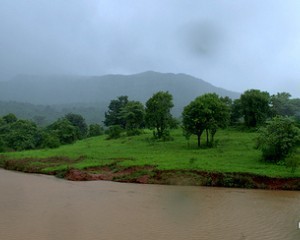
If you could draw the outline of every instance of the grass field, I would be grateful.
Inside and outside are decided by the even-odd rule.
[[[142,135],[131,137],[124,137],[114,140],[105,140],[106,136],[95,137],[79,141],[71,145],[66,145],[56,149],[48,149],[6,153],[3,153],[0,159],[0,166],[4,166],[5,162],[14,161],[15,163],[23,161],[26,167],[37,168],[41,172],[46,173],[74,168],[80,170],[91,167],[103,166],[115,163],[117,168],[123,168],[135,166],[153,166],[159,170],[200,170],[212,172],[216,172],[233,173],[231,172],[256,174],[271,177],[300,177],[300,168],[293,173],[290,168],[283,165],[277,165],[266,163],[261,160],[261,152],[254,148],[255,144],[256,132],[242,132],[232,129],[225,130],[219,130],[216,135],[217,146],[214,148],[207,148],[203,147],[198,149],[196,145],[196,138],[193,137],[188,141],[182,136],[182,130],[174,130],[171,134],[175,141],[163,142],[156,142],[151,140],[152,134],[149,130]],[[300,163],[300,154],[295,154],[292,158],[296,158]],[[205,145],[205,141],[203,137],[203,145]]]

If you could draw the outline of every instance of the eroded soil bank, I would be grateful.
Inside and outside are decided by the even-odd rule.
[[[75,169],[71,167],[66,170],[54,171],[44,171],[45,164],[47,166],[60,165],[61,162],[68,163],[73,163],[78,160],[69,160],[69,159],[54,157],[56,158],[43,159],[39,159],[39,164],[32,164],[33,159],[11,160],[4,160],[0,167],[5,169],[31,173],[39,173],[52,175],[74,181],[81,181],[104,180],[120,182],[125,182],[147,184],[187,185],[196,186],[209,186],[226,187],[245,188],[260,189],[283,190],[300,190],[300,178],[276,178],[246,173],[233,173],[211,172],[195,170],[159,170],[152,166],[135,167],[125,168],[118,165],[119,158],[110,165],[88,168],[81,170]]]
[[[65,173],[64,178],[69,180],[76,181],[103,180],[107,180],[120,182],[124,182],[148,184],[158,184],[181,185],[206,186],[229,187],[261,189],[282,190],[300,190],[300,178],[274,178],[244,173],[223,173],[199,171],[175,170],[158,170],[149,166],[147,167],[137,167],[129,168],[118,171],[111,171],[108,167],[85,169],[87,170],[79,170],[71,169]]]

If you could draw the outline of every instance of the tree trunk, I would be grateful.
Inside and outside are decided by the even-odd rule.
[[[200,148],[200,139],[201,135],[200,134],[196,135],[198,136],[198,148]]]
[[[209,132],[207,128],[206,131],[206,145],[209,146]]]

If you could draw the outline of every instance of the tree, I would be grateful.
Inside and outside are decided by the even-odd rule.
[[[253,89],[245,91],[242,95],[241,94],[240,100],[242,112],[244,117],[245,125],[248,127],[255,127],[258,125],[264,124],[267,119],[270,115],[270,96],[268,92],[262,92],[259,90]]]
[[[212,93],[208,93],[198,97],[188,105],[184,109],[182,115],[183,126],[185,134],[193,134],[197,136],[198,142],[198,148],[201,144],[201,136],[205,130],[206,132],[206,144],[212,146],[214,141],[214,137],[219,127],[224,127],[228,124],[229,120],[229,108],[223,100],[219,98],[217,94]]]
[[[232,125],[234,125],[240,122],[241,117],[242,119],[243,114],[242,110],[241,101],[240,99],[235,99],[233,102],[232,106],[231,107],[231,112],[230,121]]]
[[[271,105],[272,115],[275,116],[279,115],[282,116],[293,116],[295,113],[292,103],[290,100],[291,95],[289,93],[283,92],[281,93],[277,93],[276,95],[272,95],[271,98]]]
[[[2,117],[5,122],[9,124],[12,123],[16,122],[17,120],[17,118],[14,114],[10,113]]]
[[[17,121],[10,123],[8,128],[6,129],[8,130],[4,137],[7,147],[18,151],[29,149],[33,149],[36,147],[38,138],[38,130],[36,124],[28,120],[17,120]]]
[[[59,119],[47,127],[47,130],[50,131],[54,131],[54,132],[57,136],[59,139],[61,144],[69,144],[74,142],[77,140],[78,130],[73,126],[69,120],[65,118],[60,118],[62,119]]]
[[[263,158],[265,161],[276,162],[283,160],[292,153],[293,153],[299,143],[300,139],[300,130],[295,125],[294,121],[287,117],[280,116],[276,116],[269,122],[266,127],[261,129],[259,136],[257,140],[257,148],[262,151]]]
[[[99,136],[103,134],[104,132],[104,130],[102,126],[98,124],[90,124],[89,127],[89,131],[88,136],[90,137]]]
[[[171,108],[174,106],[172,102],[173,98],[171,94],[167,92],[160,91],[156,93],[146,102],[146,106],[145,113],[146,111],[145,118],[146,124],[150,129],[154,129],[154,137],[160,139],[167,136],[168,134],[168,130],[170,127],[171,122],[172,124],[172,116],[170,112]]]
[[[106,112],[105,113],[105,118],[104,122],[105,126],[119,125],[120,126],[124,129],[126,125],[126,121],[125,123],[124,120],[121,116],[121,112],[128,102],[128,96],[119,96],[118,99],[114,100],[111,101],[108,107],[108,111]]]
[[[41,130],[40,132],[40,136],[37,147],[42,148],[56,148],[60,146],[60,140],[55,131],[51,131]]]
[[[77,137],[78,139],[82,139],[86,137],[88,132],[88,127],[85,121],[85,119],[79,114],[69,113],[65,115],[65,117],[73,126],[77,128]]]
[[[139,129],[144,125],[144,121],[145,113],[144,107],[142,103],[138,101],[128,101],[128,102],[121,110],[120,115],[124,123],[125,123],[125,127],[127,131],[127,133],[131,132],[131,133],[135,132]]]

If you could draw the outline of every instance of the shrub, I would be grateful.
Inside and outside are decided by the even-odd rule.
[[[89,126],[89,130],[88,137],[100,136],[101,135],[104,133],[104,130],[102,126],[98,124],[90,124]]]
[[[277,116],[270,121],[265,128],[261,128],[259,136],[257,140],[257,148],[262,150],[263,159],[266,161],[274,162],[276,163],[282,160],[285,160],[285,158],[294,152],[300,139],[300,130],[295,125],[294,121],[287,117]]]
[[[110,126],[107,132],[108,136],[107,140],[108,139],[116,139],[121,137],[121,134],[123,130],[121,126],[117,125],[114,125]]]

